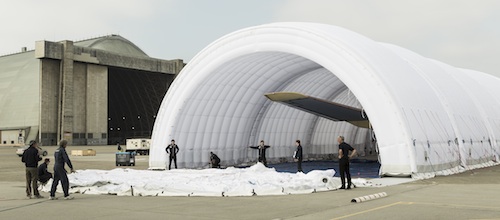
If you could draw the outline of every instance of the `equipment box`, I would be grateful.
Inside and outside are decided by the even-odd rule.
[[[129,152],[116,152],[116,166],[135,166],[135,153]]]
[[[126,142],[126,152],[134,152],[140,155],[149,155],[149,154],[151,139],[127,139]]]
[[[72,156],[96,156],[96,151],[91,149],[87,149],[89,150],[72,150],[71,153]]]

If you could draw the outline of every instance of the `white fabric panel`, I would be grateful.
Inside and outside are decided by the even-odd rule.
[[[319,117],[316,125],[315,130],[312,137],[311,145],[316,146],[310,153],[314,155],[318,154],[333,154],[338,152],[338,147],[335,143],[337,138],[332,131],[335,131],[335,127],[341,122],[337,122]]]
[[[357,108],[363,108],[352,92],[346,88],[331,101],[338,103],[350,106]]]
[[[341,135],[345,137],[346,142],[352,146],[357,149],[358,153],[364,155],[364,146],[370,144],[365,142],[367,141],[368,129],[360,128],[346,122],[339,122],[333,121],[323,118],[319,118],[314,131],[311,143],[311,145],[315,147],[311,153],[315,155],[334,154],[338,154],[338,148],[337,137]]]
[[[429,60],[402,48],[391,45],[385,45],[399,54],[430,86],[435,95],[440,101],[444,109],[442,112],[416,111],[412,110],[405,112],[411,123],[419,126],[411,130],[412,136],[426,138],[422,139],[413,138],[414,142],[414,147],[418,148],[417,155],[417,164],[424,166],[431,166],[429,171],[433,172],[436,166],[446,166],[451,169],[459,164],[453,163],[461,159],[461,164],[466,164],[466,157],[461,149],[465,148],[462,143],[455,144],[455,138],[462,141],[462,134],[468,134],[472,132],[465,122],[456,120],[455,115],[479,115],[474,105],[465,106],[461,106],[463,102],[471,102],[470,98],[464,90],[455,89],[463,87],[450,76],[447,73],[448,70],[457,71],[456,69],[445,66],[440,67],[429,62]],[[430,138],[430,132],[435,136]],[[434,129],[428,129],[430,125]],[[429,122],[426,126],[425,121]]]
[[[474,92],[469,91],[470,79],[457,69],[439,62],[433,61],[434,65],[430,64],[426,65],[421,64],[419,65],[422,69],[421,74],[425,76],[436,91],[437,95],[441,97],[443,105],[444,105],[450,121],[454,128],[454,134],[458,141],[458,145],[454,144],[448,144],[449,148],[446,152],[443,148],[441,154],[436,155],[441,163],[450,162],[440,158],[441,157],[457,159],[449,155],[458,156],[462,166],[473,165],[486,162],[494,156],[490,147],[482,144],[485,138],[489,136],[488,129],[488,123],[483,119],[482,104],[477,101]],[[412,56],[412,60],[415,61],[422,58],[406,50],[406,54]],[[449,138],[448,141],[454,143],[453,138]],[[443,135],[449,135],[448,133]]]
[[[332,154],[332,142],[340,134],[358,148],[364,148],[370,139],[368,130],[358,128],[344,122],[330,122],[308,113],[268,101],[263,95],[270,92],[285,91],[297,92],[362,108],[369,118],[377,137],[382,175],[410,175],[415,173],[436,172],[462,165],[484,163],[487,158],[498,156],[500,119],[495,111],[500,107],[499,94],[499,82],[476,72],[456,69],[425,58],[396,46],[378,43],[350,31],[334,26],[310,23],[274,23],[240,30],[222,37],[205,48],[185,67],[173,83],[161,105],[153,131],[150,168],[164,170],[167,158],[164,149],[170,139],[175,139],[181,148],[178,161],[180,167],[201,167],[207,164],[210,150],[216,152],[227,165],[242,163],[256,159],[256,152],[248,150],[248,146],[257,144],[261,138],[272,146],[267,157],[272,159],[290,158],[294,148],[294,139],[302,139],[305,154]],[[493,144],[484,144],[489,139]],[[470,81],[474,86],[467,88]],[[455,138],[461,141],[455,145]],[[486,107],[493,103],[494,108]]]
[[[461,70],[469,77],[471,82],[474,82],[472,88],[479,88],[478,90],[474,90],[476,99],[480,101],[480,105],[485,115],[485,121],[489,123],[489,127],[490,137],[486,140],[491,147],[494,153],[497,157],[497,161],[499,160],[498,156],[500,155],[500,114],[498,114],[498,109],[500,109],[500,96],[497,94],[500,94],[500,87],[497,85],[500,83],[500,79],[495,77],[478,72],[470,70]]]
[[[480,117],[473,117],[476,118],[481,118],[474,122],[475,128],[485,125],[487,129],[487,132],[483,131],[479,134],[476,134],[477,139],[473,140],[472,153],[477,155],[470,160],[476,160],[475,163],[482,163],[489,160],[493,157],[498,161],[498,158],[500,154],[500,143],[498,139],[500,132],[500,116],[498,113],[498,109],[500,109],[500,88],[498,85],[500,81],[498,78],[475,71],[461,69],[462,73],[466,76],[460,79],[461,82],[471,96],[475,105],[481,114]]]

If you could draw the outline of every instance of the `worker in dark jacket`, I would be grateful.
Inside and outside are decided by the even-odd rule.
[[[220,161],[221,161],[219,157],[215,154],[212,152],[210,152],[210,160],[211,168],[220,168]]]
[[[29,199],[34,198],[44,198],[39,194],[38,187],[38,161],[42,160],[39,154],[38,147],[38,143],[32,139],[29,144],[29,148],[25,150],[22,156],[22,162],[25,163],[26,171],[26,194]],[[33,190],[33,196],[31,195]]]
[[[176,156],[179,151],[179,147],[175,144],[175,140],[172,139],[171,142],[171,144],[167,146],[165,150],[169,155],[169,165],[168,169],[170,170],[171,168],[171,164],[173,160],[176,170],[177,168]]]
[[[296,140],[295,145],[296,143],[297,148],[295,152],[294,157],[296,159],[298,167],[298,172],[303,172],[302,167],[302,158],[303,160],[302,147],[300,141],[301,140]]]
[[[269,145],[265,145],[264,142],[264,140],[261,140],[258,146],[250,146],[250,148],[257,149],[259,150],[259,154],[258,161],[264,164],[264,166],[267,166],[266,153],[266,149],[271,147]]]
[[[52,174],[53,173],[48,172],[47,168],[50,162],[50,160],[49,158],[45,158],[44,163],[41,164],[38,168],[38,178],[40,182],[44,185],[48,182],[47,181],[53,177]]]
[[[66,140],[61,140],[59,144],[59,148],[55,151],[54,155],[55,159],[54,166],[54,177],[50,193],[50,199],[52,200],[56,199],[55,194],[59,182],[60,180],[63,189],[64,195],[64,199],[69,200],[74,198],[69,195],[69,181],[67,176],[67,172],[64,167],[66,163],[73,173],[74,171],[72,164],[66,152],[67,142]]]

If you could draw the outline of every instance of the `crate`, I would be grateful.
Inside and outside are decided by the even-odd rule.
[[[135,153],[133,152],[116,152],[116,166],[135,166]]]
[[[72,156],[96,156],[96,151],[92,149],[88,149],[86,150],[72,150],[71,153]]]

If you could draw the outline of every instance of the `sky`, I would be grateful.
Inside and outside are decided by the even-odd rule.
[[[398,45],[430,58],[458,67],[481,71],[500,77],[500,1],[494,0],[420,0],[416,1],[404,0],[207,0],[91,0],[82,1],[62,0],[2,0],[0,10],[0,55],[4,55],[19,52],[23,46],[34,50],[35,41],[42,40],[55,41],[68,40],[77,41],[112,34],[118,34],[133,42],[151,57],[163,59],[182,59],[187,63],[201,50],[215,40],[234,31],[244,28],[274,22],[289,22],[294,21],[323,23],[343,27],[366,36],[376,41]]]

